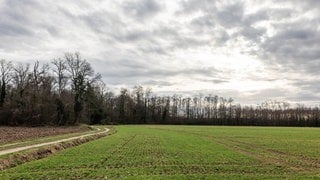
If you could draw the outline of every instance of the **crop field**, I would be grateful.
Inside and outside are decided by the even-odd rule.
[[[5,179],[17,179],[21,178],[28,179],[56,179],[60,178],[65,179],[149,179],[211,179],[215,178],[232,179],[259,179],[263,178],[272,179],[295,178],[300,179],[313,178],[320,179],[320,128],[255,127],[228,127],[206,126],[193,126],[131,125],[129,126],[115,126],[116,133],[88,143],[62,151],[47,158],[23,164],[0,172],[0,178]]]

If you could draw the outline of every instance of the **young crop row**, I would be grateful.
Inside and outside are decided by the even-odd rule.
[[[203,178],[263,178],[318,177],[320,172],[319,169],[313,168],[308,171],[300,171],[301,169],[295,169],[288,166],[297,159],[293,152],[289,150],[282,151],[286,154],[292,154],[279,156],[287,159],[281,162],[271,150],[275,150],[273,136],[284,133],[281,131],[287,131],[286,138],[295,146],[294,136],[295,130],[282,128],[278,129],[241,128],[221,127],[171,126],[118,126],[116,134],[74,148],[68,149],[51,157],[19,166],[0,173],[0,177],[11,178],[24,178],[28,177],[47,178],[57,177],[68,178],[101,179],[105,178],[112,179],[120,179],[129,177],[158,179],[167,178],[192,178],[196,179]],[[314,147],[320,147],[319,141],[315,138],[320,134],[316,131],[310,130],[306,132],[305,137],[299,136],[300,139],[314,137],[310,139],[315,142]],[[282,148],[279,144],[276,148],[280,149]],[[303,153],[302,147],[299,153]],[[313,149],[314,155],[317,150]],[[313,156],[315,161],[317,156]],[[301,164],[302,167],[307,164]],[[280,141],[284,139],[279,138]]]

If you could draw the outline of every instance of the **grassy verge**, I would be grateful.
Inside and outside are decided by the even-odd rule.
[[[212,179],[217,178],[230,179],[295,179],[320,178],[320,129],[312,128],[233,127],[181,126],[116,126],[117,133],[59,152],[55,155],[47,158],[23,164],[13,168],[0,172],[0,177],[4,178],[45,179],[59,178],[76,179],[177,179]]]
[[[97,132],[102,131],[105,129],[101,129],[98,131],[97,130],[95,127],[83,126],[83,129],[86,129],[81,132],[72,133],[68,133],[64,134],[51,136],[38,138],[33,138],[17,141],[12,142],[0,145],[0,151],[13,148],[26,146],[36,144],[53,141],[57,140],[62,139],[79,136],[82,135],[91,134],[89,133]]]
[[[102,137],[110,134],[115,133],[115,129],[110,127],[109,128],[110,130],[106,133],[102,133],[102,131],[106,128],[100,128],[102,129],[97,131],[93,131],[96,133],[101,132],[101,133],[78,138],[71,140],[59,143],[56,143],[51,145],[43,146],[13,153],[1,156],[0,159],[0,170],[16,166],[23,163],[38,159],[41,159],[62,150],[82,144]],[[60,138],[60,139],[55,138],[48,141],[43,141],[46,142],[50,142],[50,141],[63,139],[76,136],[71,136],[61,137]],[[77,134],[80,135],[86,135],[90,133],[83,133],[81,134]],[[34,144],[36,143],[31,143]]]

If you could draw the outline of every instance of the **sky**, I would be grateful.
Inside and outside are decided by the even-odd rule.
[[[96,72],[101,73],[102,77],[108,88],[117,92],[121,87],[130,88],[136,85],[152,88],[153,92],[161,94],[210,94],[233,98],[235,102],[247,104],[257,104],[267,100],[283,100],[293,103],[304,103],[310,105],[320,105],[320,0],[280,0],[160,0],[26,0],[0,0],[0,58],[16,62],[32,63],[37,60],[43,63],[49,62],[55,58],[63,57],[65,52],[80,52],[81,56],[90,62]]]

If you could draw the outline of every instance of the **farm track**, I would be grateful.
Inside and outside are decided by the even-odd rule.
[[[102,132],[100,128],[95,128],[97,129],[96,132],[88,134],[76,136],[74,137],[66,138],[58,140],[47,142],[36,144],[19,147],[12,148],[3,150],[0,151],[0,156],[9,154],[26,150],[34,148],[36,148],[49,145],[65,142],[70,141],[87,137],[95,135],[99,135],[105,133],[106,133],[111,129],[106,128]],[[13,144],[9,144],[7,145],[3,145],[0,147],[5,147]],[[19,143],[15,143],[15,145],[17,144]]]

